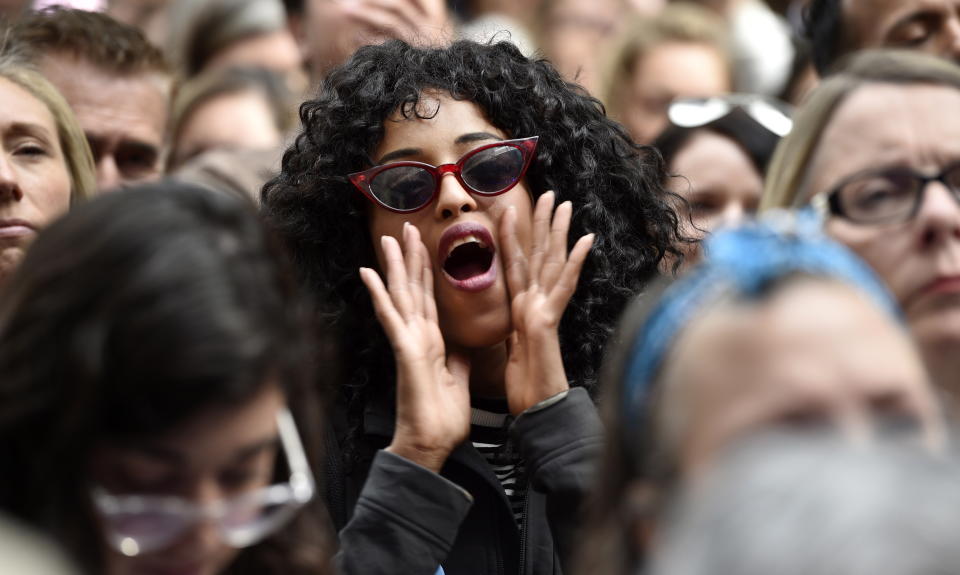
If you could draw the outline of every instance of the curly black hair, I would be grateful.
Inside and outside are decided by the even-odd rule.
[[[576,85],[567,83],[547,61],[526,59],[511,43],[480,44],[463,40],[444,48],[415,48],[399,40],[359,49],[349,62],[329,74],[316,98],[301,106],[302,132],[284,155],[281,173],[265,185],[261,198],[265,217],[286,242],[306,288],[326,308],[323,319],[339,331],[343,372],[348,376],[341,390],[353,432],[357,433],[367,401],[392,391],[395,378],[393,356],[358,274],[358,266],[377,267],[368,229],[368,203],[345,176],[373,165],[371,154],[383,137],[385,120],[398,109],[407,117],[421,113],[416,105],[425,92],[437,90],[479,105],[489,121],[512,138],[540,136],[536,156],[525,178],[535,197],[555,189],[558,203],[570,199],[574,205],[570,238],[596,232],[595,246],[583,269],[579,285],[560,324],[561,349],[571,384],[593,389],[605,345],[627,301],[654,275],[666,253],[681,259],[677,244],[682,241],[672,195],[662,189],[664,165],[655,149],[634,144],[623,127],[606,117],[602,104]]]

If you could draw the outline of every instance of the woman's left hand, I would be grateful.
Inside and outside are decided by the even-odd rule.
[[[545,192],[537,201],[533,216],[532,243],[528,257],[518,239],[516,229],[516,211],[512,206],[505,212],[500,226],[501,242],[508,288],[511,295],[511,313],[513,330],[508,341],[509,356],[505,376],[506,393],[511,414],[517,415],[536,404],[569,388],[560,351],[558,327],[564,311],[576,288],[582,266],[593,244],[594,233],[580,237],[568,255],[566,245],[572,210],[571,202],[564,202],[554,211],[554,192]]]

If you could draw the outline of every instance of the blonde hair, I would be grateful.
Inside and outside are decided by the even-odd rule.
[[[10,56],[0,57],[0,76],[25,90],[42,103],[49,111],[55,122],[59,141],[71,182],[71,205],[95,195],[97,190],[95,164],[86,138],[72,111],[64,98],[49,81],[36,71]]]
[[[944,59],[914,51],[898,50],[869,50],[854,54],[844,60],[835,74],[828,77],[813,91],[795,115],[792,132],[779,142],[768,170],[760,210],[798,207],[807,201],[803,192],[810,164],[823,132],[842,103],[856,90],[866,85],[879,83],[905,85],[916,84],[936,85],[960,89],[960,67]]]
[[[620,94],[622,84],[634,75],[637,62],[658,46],[669,43],[701,44],[715,49],[727,67],[732,82],[733,64],[730,45],[725,23],[722,17],[696,4],[685,2],[669,3],[659,14],[653,17],[640,15],[632,17],[618,36],[603,68],[601,96],[610,117],[619,120],[621,109]]]

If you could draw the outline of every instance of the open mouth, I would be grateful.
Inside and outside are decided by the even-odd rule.
[[[446,273],[455,280],[462,281],[486,274],[492,266],[494,258],[494,249],[474,233],[457,239],[452,242],[446,258],[443,263],[443,268]]]

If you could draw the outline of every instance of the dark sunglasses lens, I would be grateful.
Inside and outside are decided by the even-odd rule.
[[[516,183],[523,170],[524,164],[523,152],[516,147],[504,145],[485,149],[471,156],[463,165],[461,175],[463,181],[475,191],[480,193],[493,194],[503,191]]]
[[[399,166],[381,171],[370,181],[370,189],[377,199],[387,206],[398,210],[407,211],[416,209],[425,205],[431,201],[434,192],[435,182],[433,175],[423,168],[415,166]]]

